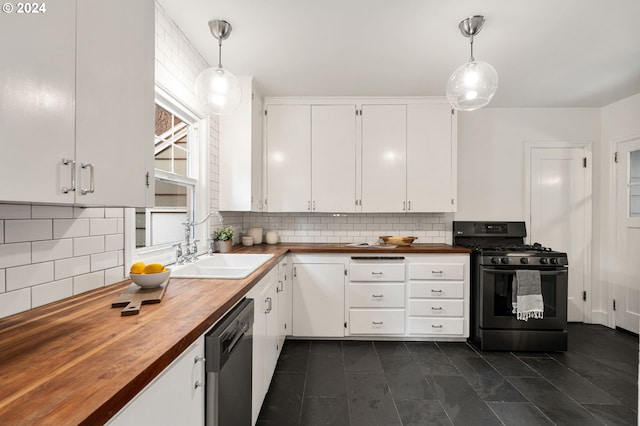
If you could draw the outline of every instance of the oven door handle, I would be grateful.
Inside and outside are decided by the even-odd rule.
[[[515,275],[516,271],[515,269],[494,269],[484,268],[483,272],[499,274]],[[553,276],[560,275],[568,273],[568,269],[564,268],[565,269],[554,270],[550,271],[546,270],[541,270],[539,274],[546,276]]]

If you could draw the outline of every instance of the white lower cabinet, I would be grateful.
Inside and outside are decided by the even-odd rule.
[[[278,264],[278,279],[277,283],[279,324],[279,344],[281,349],[286,337],[292,335],[292,304],[293,300],[292,291],[292,270],[291,261],[285,256]]]
[[[351,335],[404,335],[405,309],[350,309],[349,320],[349,330]]]
[[[346,258],[329,255],[324,256],[314,255],[294,255],[293,260],[293,336],[306,337],[344,337],[344,326]]]
[[[252,368],[252,424],[256,423],[263,402],[273,375],[281,348],[279,341],[279,328],[278,279],[277,268],[270,271],[260,282],[249,291],[247,297],[254,299],[254,310]]]
[[[408,261],[408,327],[407,334],[412,336],[464,338],[469,336],[469,258],[468,254],[452,255],[443,255],[436,254],[410,257]]]
[[[205,407],[205,390],[204,335],[202,335],[145,388],[108,422],[108,425],[120,425],[124,426],[137,425],[141,426],[174,425],[195,425],[200,426],[204,425]]]

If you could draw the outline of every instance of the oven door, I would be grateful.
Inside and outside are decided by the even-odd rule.
[[[568,268],[546,268],[540,270],[542,295],[544,303],[544,319],[517,320],[512,310],[512,285],[516,270],[526,268],[488,267],[482,266],[480,270],[480,281],[479,326],[485,329],[524,329],[547,330],[561,330],[566,329],[567,319]]]

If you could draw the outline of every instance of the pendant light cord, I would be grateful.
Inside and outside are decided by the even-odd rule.
[[[470,50],[471,54],[469,62],[473,62],[475,61],[473,51],[474,36],[472,35],[469,36],[470,40]]]
[[[218,40],[219,50],[219,55],[218,68],[223,68],[221,62],[221,58],[222,40],[220,39]]]

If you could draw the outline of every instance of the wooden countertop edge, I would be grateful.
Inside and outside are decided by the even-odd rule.
[[[281,257],[289,253],[325,253],[346,254],[353,253],[374,255],[379,254],[408,253],[419,254],[440,253],[444,254],[469,253],[469,249],[441,244],[420,244],[392,249],[350,248],[342,244],[328,243],[324,244],[287,243],[274,245],[259,245],[251,247],[234,246],[234,253],[273,253],[274,257],[248,277],[240,281],[234,280],[170,279],[173,288],[200,282],[234,282],[233,294],[228,297],[202,319],[198,319],[196,323],[188,326],[186,331],[182,333],[170,347],[157,355],[153,355],[153,360],[140,369],[138,373],[123,385],[115,389],[101,390],[104,395],[98,400],[87,401],[79,407],[58,406],[50,407],[45,417],[34,417],[34,422],[58,423],[74,421],[78,424],[93,424],[106,422],[121,409],[142,390],[200,336],[210,328],[277,264]],[[83,304],[100,303],[109,298],[115,298],[131,281],[126,280],[121,282],[47,305],[0,320],[0,337],[26,328],[37,335],[38,322],[73,311]],[[31,387],[20,395],[14,395],[0,399],[0,420],[2,420],[5,409],[14,401],[22,397],[28,398],[35,387]],[[87,359],[75,360],[58,368],[64,372],[78,364],[94,362],[88,354]],[[161,305],[145,305],[140,315],[142,325],[130,331],[130,334],[145,332],[144,310],[148,306],[156,306],[162,309]],[[113,345],[127,338],[128,332],[113,338],[108,344]],[[9,418],[7,424],[12,424],[11,420],[17,420],[22,424],[22,419]],[[75,411],[73,418],[66,417]],[[0,384],[4,377],[0,372]],[[99,356],[102,352],[98,351],[95,356]]]

